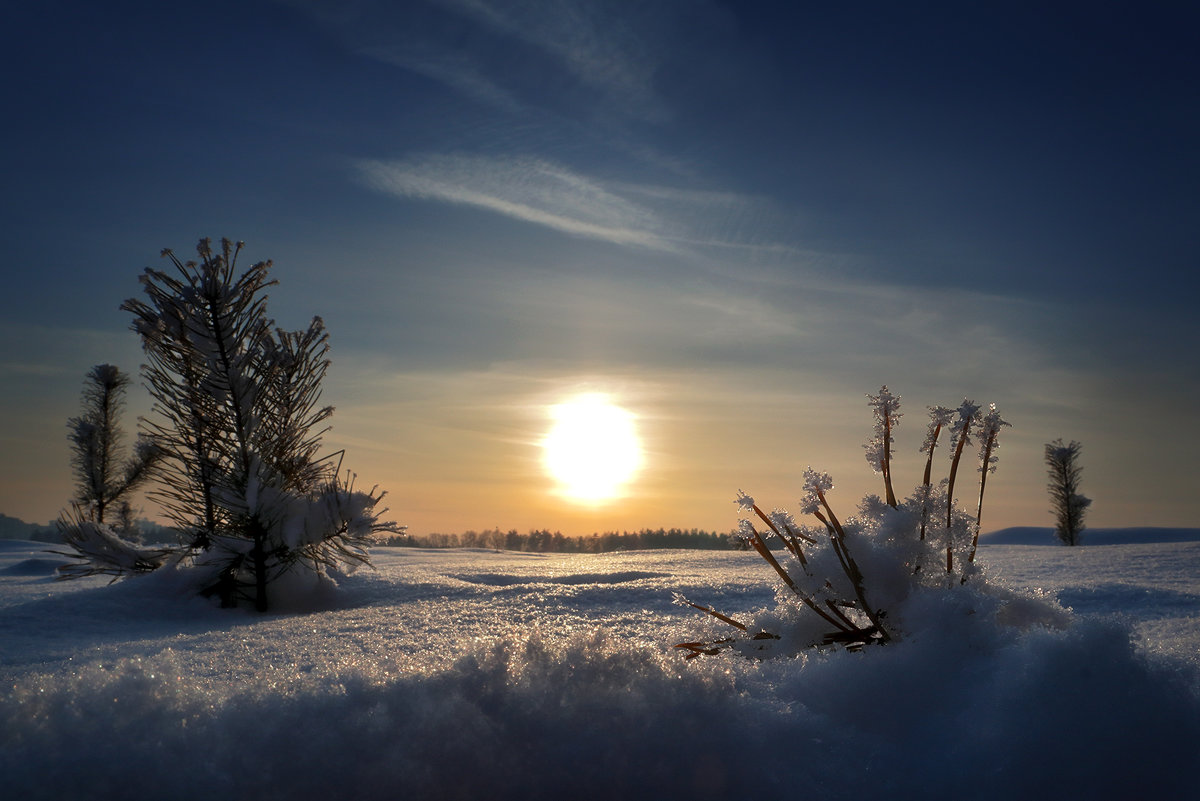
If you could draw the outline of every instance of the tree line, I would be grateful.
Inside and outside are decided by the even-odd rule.
[[[632,531],[593,533],[589,536],[567,536],[558,531],[543,529],[522,533],[514,529],[506,531],[496,528],[479,532],[472,530],[462,533],[438,533],[406,534],[376,539],[377,544],[410,547],[443,548],[474,548],[545,553],[603,553],[623,550],[674,549],[730,550],[743,547],[739,540],[729,533],[719,533],[695,529],[663,528]]]

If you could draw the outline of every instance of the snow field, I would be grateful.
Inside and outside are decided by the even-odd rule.
[[[674,591],[734,615],[772,604],[776,582],[757,556],[751,553],[663,551],[584,556],[377,548],[375,572],[360,570],[305,610],[265,616],[219,609],[182,593],[169,572],[107,586],[101,578],[60,584],[49,577],[58,560],[39,543],[0,543],[0,775],[15,798],[597,798],[910,798],[1191,797],[1190,767],[1200,751],[1200,541],[1078,547],[984,544],[979,555],[992,577],[1015,588],[1042,588],[1075,610],[1076,622],[1064,631],[951,627],[857,654],[825,653],[760,663],[727,657],[684,661],[670,644],[723,630],[721,624],[671,604]]]

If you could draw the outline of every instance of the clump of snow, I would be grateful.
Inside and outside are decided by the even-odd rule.
[[[144,573],[157,569],[169,561],[171,556],[170,550],[143,547],[125,540],[109,526],[77,515],[77,519],[71,520],[60,526],[66,545],[73,549],[73,553],[65,554],[75,560],[59,566],[60,577],[74,577],[105,573],[116,575]]]

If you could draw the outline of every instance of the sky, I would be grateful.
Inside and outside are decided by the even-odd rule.
[[[323,400],[337,408],[325,441],[365,483],[386,490],[390,516],[416,532],[547,528],[569,534],[649,527],[733,529],[739,488],[766,506],[796,509],[806,466],[833,474],[832,504],[847,518],[863,494],[883,490],[862,454],[873,423],[865,396],[886,385],[903,399],[893,475],[901,495],[920,481],[926,406],[995,402],[1006,421],[982,526],[1051,525],[1042,451],[1055,438],[1080,441],[1091,526],[1194,526],[1196,432],[1188,422],[1200,390],[1194,310],[1200,210],[1200,12],[1187,3],[986,3],[582,2],[465,0],[100,3],[47,1],[6,10],[0,40],[5,120],[0,127],[0,255],[6,292],[0,293],[0,512],[38,523],[54,518],[73,494],[66,431],[89,367],[106,361],[136,375],[142,356],[121,301],[140,295],[138,276],[167,246],[186,256],[202,236],[245,241],[244,262],[274,260],[269,313],[286,329],[323,317],[333,344]],[[556,405],[580,393],[603,393],[630,415],[644,448],[635,477],[611,502],[581,504],[562,494],[543,466],[542,448]],[[151,407],[140,387],[130,393],[126,430]]]

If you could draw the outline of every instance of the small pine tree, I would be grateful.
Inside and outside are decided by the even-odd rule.
[[[148,360],[142,371],[156,403],[157,419],[143,424],[164,455],[163,480],[154,495],[201,555],[194,560],[212,573],[205,592],[219,596],[225,606],[249,599],[260,612],[268,609],[267,585],[299,566],[322,576],[327,569],[369,563],[364,544],[373,533],[398,527],[378,521],[376,505],[382,494],[355,491],[351,477],[342,478],[339,460],[317,456],[333,407],[319,405],[321,383],[328,367],[328,336],[319,317],[296,333],[277,329],[265,313],[271,261],[256,262],[239,277],[235,266],[242,244],[223,240],[219,252],[204,238],[196,248],[201,260],[183,262],[170,250],[163,251],[176,270],[172,273],[147,268],[141,279],[148,299],[128,299],[121,308],[132,313]]]
[[[1091,500],[1078,492],[1082,468],[1078,462],[1081,449],[1080,443],[1073,441],[1065,445],[1061,438],[1045,445],[1045,459],[1050,480],[1048,486],[1051,502],[1051,512],[1055,517],[1055,534],[1066,545],[1079,545],[1084,527],[1085,510],[1091,505]]]
[[[71,465],[76,481],[76,493],[72,503],[79,507],[82,518],[104,525],[106,516],[113,509],[120,513],[129,506],[127,497],[150,476],[151,470],[158,458],[158,453],[149,440],[139,437],[134,455],[126,460],[122,429],[119,422],[123,409],[125,393],[132,381],[114,365],[102,364],[93,367],[87,374],[81,399],[81,415],[68,419],[68,437],[71,448]]]
[[[103,573],[121,575],[152,570],[170,561],[198,568],[198,588],[230,607],[249,600],[259,612],[269,609],[268,585],[296,569],[324,577],[328,571],[370,563],[365,545],[375,532],[404,530],[379,520],[381,493],[356,491],[352,474],[342,475],[339,454],[318,456],[332,407],[320,405],[320,386],[328,366],[328,336],[319,317],[297,333],[277,329],[266,314],[269,261],[258,262],[237,277],[236,260],[242,246],[223,239],[218,252],[206,238],[196,247],[200,261],[181,262],[170,250],[162,251],[176,269],[172,272],[147,269],[142,278],[147,300],[127,299],[121,309],[131,312],[147,358],[141,372],[154,400],[154,416],[141,424],[161,461],[156,472],[159,484],[150,494],[183,535],[186,544],[173,552],[139,549],[113,535],[110,527],[77,517],[64,523],[66,539],[87,564],[62,571],[65,577]]]

